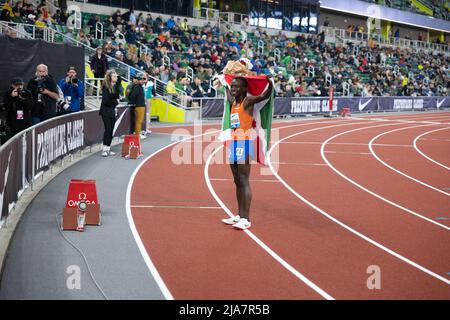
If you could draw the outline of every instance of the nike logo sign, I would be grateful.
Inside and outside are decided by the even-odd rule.
[[[371,102],[372,98],[369,99],[369,100],[364,103],[361,103],[361,98],[359,101],[359,111],[361,111]]]
[[[437,109],[439,109],[446,99],[445,97],[444,99],[441,99],[443,100],[439,102],[438,98],[437,100]]]

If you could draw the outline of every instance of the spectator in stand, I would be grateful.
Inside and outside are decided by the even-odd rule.
[[[169,80],[167,83],[166,92],[169,95],[173,97],[177,95],[176,84],[176,76],[172,75],[170,75]]]
[[[130,22],[131,26],[137,26],[137,18],[135,14],[134,15],[134,11],[135,10],[131,9],[130,8],[129,15],[128,19],[124,19],[127,20]]]
[[[184,32],[188,32],[190,30],[188,25],[188,21],[187,18],[184,18],[182,23],[181,24],[181,30],[186,31]]]
[[[202,80],[199,77],[195,77],[194,79],[194,83],[192,85],[192,89],[191,96],[194,98],[201,98],[205,96],[206,91],[202,84]]]
[[[91,44],[86,35],[83,29],[80,29],[78,33],[78,35],[76,40],[85,45],[89,47],[91,46]]]
[[[13,1],[11,0],[9,0],[5,2],[2,8],[0,15],[0,20],[6,21],[10,21],[11,19],[14,15],[12,7],[13,7]]]
[[[128,45],[128,51],[133,54],[137,52],[137,48],[138,36],[136,32],[136,27],[133,23],[128,29],[125,34],[125,39]]]
[[[41,14],[39,14],[37,19],[36,19],[35,23],[34,23],[37,27],[42,28],[46,27],[46,23],[44,21],[43,15]]]
[[[175,16],[171,16],[170,19],[167,20],[166,24],[167,28],[172,29],[176,24],[174,17]]]
[[[14,7],[13,10],[13,16],[11,18],[11,22],[18,23],[25,23],[25,21],[22,17],[20,8],[16,7]]]
[[[169,80],[169,72],[164,65],[159,68],[159,76],[161,81],[165,83],[167,83]]]
[[[109,67],[109,65],[108,60],[101,47],[97,47],[95,55],[92,58],[90,64],[91,69],[94,74],[95,78],[104,78],[105,75]]]

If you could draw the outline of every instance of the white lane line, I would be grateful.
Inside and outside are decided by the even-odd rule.
[[[320,208],[312,203],[302,196],[297,192],[283,179],[281,177],[274,168],[270,160],[272,152],[279,142],[283,141],[295,136],[309,132],[311,130],[306,130],[286,137],[282,139],[278,142],[274,143],[268,153],[268,163],[271,171],[290,192],[302,201],[314,209],[321,214],[350,232],[363,239],[375,246],[388,253],[412,266],[449,285],[450,285],[450,280],[447,279],[416,263],[381,244],[359,232],[333,217],[325,211]],[[322,151],[322,158],[330,165],[326,159]],[[333,137],[328,139],[329,142]]]
[[[446,142],[450,142],[450,139],[443,139],[427,138],[421,138],[421,140],[426,141],[437,141]],[[435,130],[436,131],[443,130],[445,129],[449,129],[447,128],[441,128],[443,129]]]
[[[324,163],[301,163],[283,162],[275,162],[274,160],[273,164],[289,165],[306,166],[328,166]]]
[[[450,227],[440,224],[435,221],[424,216],[416,212],[387,199],[376,193],[362,186],[362,185],[351,179],[333,166],[327,158],[326,158],[324,150],[328,142],[342,135],[361,130],[368,129],[366,128],[358,128],[356,129],[348,130],[335,135],[327,139],[322,145],[320,150],[322,158],[327,165],[335,172],[343,178],[357,187],[379,199],[391,205],[411,214],[426,221],[430,222],[434,224],[447,230],[450,230]],[[385,125],[381,125],[369,127],[367,128],[373,128],[387,126],[386,123]]]
[[[358,152],[354,152],[338,151],[325,151],[325,153],[339,154],[343,154],[360,155],[371,155],[371,153]]]
[[[280,144],[311,144],[320,145],[323,143],[321,142],[316,142],[310,141],[312,142],[294,141],[290,141],[292,142],[285,141]],[[360,143],[340,142],[332,142],[334,143],[329,143],[329,145],[348,145],[363,146],[367,146],[367,143]],[[390,144],[372,144],[376,146],[396,147],[413,147],[412,145],[408,145]]]
[[[417,141],[420,139],[425,140],[425,138],[422,138],[424,136],[437,131],[446,130],[450,128],[439,128],[441,129],[432,130],[424,133],[416,137],[413,142],[413,145],[416,151],[421,155],[430,161],[448,170],[450,170],[450,167],[447,166],[435,160],[428,156],[423,152],[420,149],[417,145]],[[435,140],[433,139],[426,139],[429,140]]]
[[[293,267],[283,259],[269,247],[257,237],[253,233],[247,229],[243,231],[253,240],[264,250],[286,269],[303,282],[323,297],[328,300],[335,300],[334,298],[319,287]],[[209,168],[211,161],[215,154],[221,150],[223,146],[218,147],[208,158],[205,165],[204,172],[205,181],[209,190],[211,194],[217,202],[230,217],[234,217],[234,215],[229,209],[222,201],[216,193],[211,183],[211,179],[209,176]],[[353,121],[342,124],[332,125],[324,128],[329,128],[353,125],[362,124],[359,122],[355,122]],[[323,127],[306,130],[306,132],[324,129]],[[288,128],[294,126],[288,126],[284,127],[280,127],[275,129],[281,129]],[[293,125],[297,126],[308,125],[306,124]]]
[[[187,135],[184,139],[174,142],[156,151],[143,160],[138,166],[133,173],[128,184],[126,196],[126,208],[127,218],[134,238],[141,254],[148,268],[166,299],[169,300],[174,300],[174,298],[159,274],[150,257],[148,252],[145,247],[136,228],[136,226],[132,217],[131,208],[131,191],[134,180],[137,174],[141,168],[146,162],[159,153],[175,145],[188,139],[194,139],[198,137],[219,132],[219,130],[213,132],[209,132],[194,136]],[[281,129],[322,123],[325,121],[309,122],[274,128],[277,129]],[[362,123],[360,122],[354,122],[343,124],[346,125],[354,125]],[[251,238],[260,245],[263,243],[258,243],[259,239]],[[216,150],[213,154],[222,148],[222,146]],[[325,292],[325,296],[334,299],[330,296],[326,296]],[[232,213],[227,209],[230,215]],[[336,125],[341,127],[342,125]],[[270,249],[271,252],[274,252]]]
[[[160,205],[131,205],[132,208],[154,208],[181,209],[222,209],[221,207],[211,206],[186,206],[180,205],[181,206],[171,205],[173,206],[166,205],[168,206]]]
[[[323,159],[328,165],[334,171],[338,174],[343,178],[364,191],[382,200],[415,216],[425,220],[448,230],[450,230],[450,228],[444,225],[438,223],[432,220],[398,204],[385,198],[374,192],[364,187],[348,177],[334,167],[326,157],[324,149],[328,142],[342,135],[361,130],[368,129],[366,128],[358,128],[356,129],[348,130],[335,135],[326,140],[322,145],[321,150],[321,155]],[[368,128],[373,128],[387,126],[385,125],[379,125],[370,127]]]
[[[248,229],[243,231],[253,240],[264,250],[286,269],[312,289],[323,297],[328,300],[335,300],[333,297],[319,287],[293,267],[283,259],[250,231]],[[211,194],[217,202],[230,217],[234,217],[233,213],[227,207],[218,196],[212,186],[209,176],[209,167],[211,160],[215,153],[216,153],[224,147],[220,146],[222,147],[216,149],[208,158],[205,165],[204,171],[204,175],[205,181],[209,190]]]
[[[143,160],[137,167],[134,171],[131,177],[127,187],[126,200],[126,210],[128,222],[133,235],[140,252],[150,272],[155,280],[161,291],[166,300],[174,300],[173,296],[164,282],[152,261],[147,250],[144,245],[140,236],[138,232],[132,216],[131,209],[131,190],[136,176],[139,171],[144,164],[154,156],[164,150],[169,148],[182,141],[193,138],[195,138],[198,136],[188,136],[182,140],[174,142],[156,151]],[[209,132],[206,134],[212,134],[220,131],[216,131],[214,132]]]
[[[278,180],[268,179],[251,179],[248,181],[252,182],[256,182],[279,183],[279,181]],[[227,178],[212,178],[209,180],[214,181],[233,181],[233,179]]]
[[[375,158],[375,159],[388,168],[397,173],[413,181],[433,190],[443,194],[450,197],[450,193],[448,193],[430,185],[407,174],[395,168],[384,161],[377,155],[373,148],[372,143],[381,137],[392,133],[409,129],[418,128],[426,126],[430,126],[428,125],[418,125],[420,126],[415,126],[404,128],[399,128],[392,130],[387,131],[380,134],[371,139],[368,145],[371,153]]]
[[[376,121],[381,122],[399,122],[400,124],[404,123],[409,124],[420,124],[425,123],[423,124],[441,125],[445,125],[446,123],[439,122],[425,121],[420,121],[402,120],[394,120],[379,118],[364,118],[366,120]],[[357,118],[359,119],[363,119],[363,118]]]

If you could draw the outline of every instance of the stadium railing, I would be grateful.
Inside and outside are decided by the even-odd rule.
[[[396,47],[409,48],[420,50],[431,50],[443,53],[450,56],[450,46],[443,44],[439,44],[423,41],[392,37],[385,37],[378,34],[372,33],[371,34],[358,32],[350,32],[344,29],[337,29],[339,28],[321,26],[319,29],[319,33],[323,31],[326,37],[333,37],[339,39],[343,41],[349,41],[366,42],[370,39],[372,39],[377,43]]]

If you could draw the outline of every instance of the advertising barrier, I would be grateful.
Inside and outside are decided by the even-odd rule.
[[[395,111],[424,110],[441,109],[450,107],[450,97],[442,96],[444,97],[334,97],[332,101],[332,112],[339,112],[344,108],[349,108],[351,113],[366,112]],[[330,109],[330,97],[307,97],[303,98],[276,98],[274,105],[274,115],[289,115],[293,116],[311,114],[329,113]],[[211,99],[201,99],[202,118],[215,118],[222,117],[224,105],[223,98],[215,98]]]
[[[48,170],[51,165],[60,159],[83,148],[102,142],[104,130],[103,122],[98,110],[85,111],[57,117],[36,125],[16,135],[0,147],[0,194],[1,220],[5,219],[25,189],[32,185],[39,173]],[[129,108],[119,107],[114,133],[115,138],[129,133]]]

